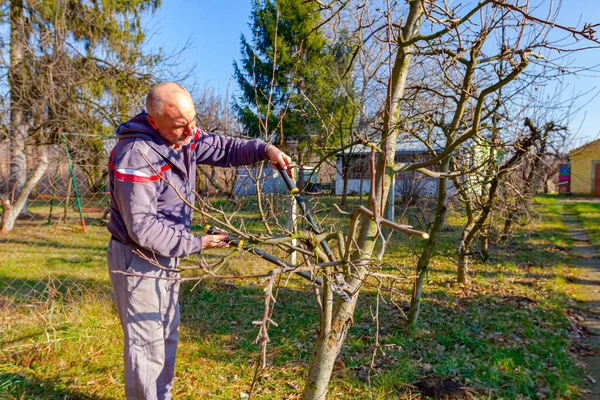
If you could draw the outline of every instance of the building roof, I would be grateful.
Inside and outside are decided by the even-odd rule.
[[[428,152],[429,148],[423,144],[423,142],[413,137],[398,136],[396,148],[396,154],[420,154]],[[345,154],[352,154],[356,155],[363,154],[368,154],[371,152],[371,148],[362,144],[358,144],[339,152],[338,155]],[[434,143],[433,146],[436,151],[443,149],[439,145]]]
[[[569,152],[568,157],[570,158],[579,154],[588,148],[595,145],[600,144],[600,139],[597,139],[593,141],[583,145]]]

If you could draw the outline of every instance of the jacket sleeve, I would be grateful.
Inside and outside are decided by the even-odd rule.
[[[157,199],[163,184],[157,172],[162,172],[170,166],[158,162],[153,165],[155,170],[152,169],[139,153],[135,146],[114,162],[113,171],[114,175],[113,186],[113,198],[116,203],[129,237],[139,246],[166,257],[183,257],[202,250],[202,243],[201,238],[193,235],[185,230],[178,230],[166,225],[161,222],[161,218],[157,210]]]
[[[196,153],[196,162],[199,164],[204,164],[222,167],[246,165],[252,164],[267,158],[266,151],[267,144],[259,139],[251,140],[229,137],[201,131],[198,128],[192,147]]]

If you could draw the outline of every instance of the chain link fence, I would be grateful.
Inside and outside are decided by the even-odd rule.
[[[110,199],[107,189],[108,159],[115,138],[72,136],[62,136],[60,143],[49,146],[49,166],[29,197],[26,208],[16,222],[13,230],[0,234],[0,304],[4,319],[16,318],[14,313],[26,312],[34,306],[45,307],[58,299],[80,300],[89,295],[110,297],[110,286],[105,264],[105,251],[109,236],[106,226],[110,213],[109,203]],[[248,235],[276,236],[290,230],[295,205],[277,171],[265,162],[254,166],[225,169],[199,166],[197,187],[198,195],[197,205],[203,212],[195,213],[194,233],[200,235],[205,224],[216,224],[212,216],[227,221],[232,226]],[[303,195],[320,226],[328,229],[345,229],[350,219],[339,214],[334,207],[341,199],[321,190],[317,195]],[[9,178],[11,157],[8,142],[0,145],[0,195],[15,196]],[[235,272],[243,271],[234,269],[241,266],[251,269],[265,265],[264,261],[243,253],[230,260]],[[366,192],[347,198],[343,208],[349,210],[360,204],[366,205],[368,200]],[[400,196],[397,203],[396,219],[404,223],[414,223],[415,219],[407,220]],[[29,171],[33,170],[37,163],[37,150],[32,146],[27,153]],[[279,249],[268,249],[281,258],[287,255]],[[300,228],[307,225],[300,215],[298,222]]]
[[[89,295],[108,296],[109,290],[107,275],[102,267],[108,235],[105,226],[108,197],[101,182],[105,176],[106,152],[102,147],[100,152],[80,151],[74,148],[77,140],[65,137],[60,143],[47,146],[48,166],[28,198],[26,206],[16,221],[12,230],[0,234],[0,321],[5,334],[0,347],[0,360],[9,360],[26,353],[43,343],[54,343],[62,339],[58,329],[69,319],[75,319],[74,308],[76,304],[82,304]],[[12,158],[7,142],[0,145],[0,194],[13,204],[16,196],[14,184],[10,179]],[[31,147],[26,152],[28,169],[24,175],[29,176],[39,163],[38,149]],[[33,332],[44,331],[45,340],[35,340]],[[107,147],[112,146],[108,140],[99,140],[100,145]],[[32,339],[27,340],[26,332],[30,332]]]
[[[43,176],[30,195],[26,206],[11,231],[0,234],[0,302],[4,310],[21,306],[30,307],[34,304],[45,304],[60,295],[66,298],[81,297],[90,292],[98,293],[109,292],[108,279],[104,261],[106,245],[110,236],[106,228],[110,214],[107,175],[108,158],[115,138],[94,138],[94,146],[83,149],[86,145],[80,136],[63,136],[61,143],[48,146],[49,164]],[[289,226],[291,199],[283,182],[271,166],[265,165],[225,169],[199,166],[197,187],[198,195],[198,207],[208,214],[221,219],[225,218],[240,231],[251,234],[280,233]],[[14,202],[14,189],[9,178],[11,158],[9,144],[0,144],[0,193]],[[205,224],[214,224],[214,220],[201,213],[196,213],[193,232],[200,235]],[[37,167],[37,150],[33,147],[27,151],[28,173]],[[256,197],[257,187],[261,195]]]
[[[112,309],[112,293],[105,258],[107,245],[110,235],[106,228],[110,215],[110,196],[107,190],[108,159],[115,139],[96,138],[95,147],[81,149],[84,145],[80,136],[69,137],[65,136],[61,142],[47,147],[49,164],[43,176],[29,195],[26,208],[16,221],[11,231],[0,233],[0,329],[3,333],[0,343],[0,363],[22,358],[26,354],[65,340],[70,334],[64,329],[93,314],[89,307],[101,308],[106,313]],[[265,165],[233,169],[222,169],[199,165],[197,188],[198,198],[197,206],[204,212],[196,212],[192,231],[200,236],[206,224],[216,224],[211,215],[220,219],[227,218],[229,223],[242,232],[253,235],[266,233],[265,222],[273,233],[281,234],[288,220],[291,199],[275,171]],[[0,195],[14,203],[15,195],[10,178],[12,157],[8,143],[0,143]],[[228,259],[228,264],[220,272],[240,273],[261,268],[270,268],[265,261],[244,252],[239,252]],[[28,175],[36,168],[39,159],[37,149],[33,145],[27,152]],[[209,262],[224,255],[224,251],[210,251],[202,258]],[[193,256],[184,262],[189,265],[199,264],[199,256]],[[182,295],[191,297],[190,287],[186,287]],[[281,250],[274,248],[275,254],[280,257],[286,256]],[[259,199],[256,195],[257,186],[262,194]],[[260,172],[260,180],[254,178]],[[187,276],[194,276],[193,270]]]
[[[3,248],[2,260],[5,265],[22,266],[22,270],[52,273],[52,269],[45,268],[42,264],[47,264],[59,253],[68,253],[70,262],[75,264],[84,259],[102,257],[109,237],[106,227],[109,216],[109,196],[107,184],[108,157],[115,142],[114,138],[97,137],[93,146],[80,150],[87,145],[80,136],[63,136],[61,143],[49,147],[49,166],[29,197],[26,208],[19,217],[12,232],[0,234],[0,244]],[[206,212],[221,219],[226,218],[239,230],[251,234],[260,234],[278,232],[290,227],[292,203],[284,183],[277,171],[268,164],[225,169],[199,166],[197,188],[199,196],[198,206]],[[332,196],[326,191],[320,191],[315,195],[304,195],[317,217],[327,227],[345,225],[332,206],[341,198]],[[11,281],[10,274],[5,274],[0,285],[0,294],[4,302],[11,302],[15,296],[27,301],[40,295],[39,284],[23,283],[20,288],[15,278]],[[0,192],[10,197],[14,195],[14,188],[10,187],[10,148],[5,142],[0,148]],[[406,221],[404,204],[409,204],[411,200],[398,196],[395,203],[395,216],[409,223],[419,222],[419,217]],[[350,209],[359,204],[367,205],[368,193],[359,193],[348,197],[345,209]],[[195,232],[199,234],[203,226],[215,222],[201,213],[196,213]],[[34,147],[28,151],[29,171],[36,167],[36,152]],[[29,261],[28,253],[46,261]],[[401,195],[418,195],[409,190],[402,190]]]

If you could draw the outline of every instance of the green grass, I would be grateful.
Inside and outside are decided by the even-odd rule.
[[[599,253],[600,251],[600,203],[584,202],[573,202],[569,207],[578,214],[591,241]]]
[[[426,283],[420,319],[416,330],[406,331],[404,314],[410,291],[410,281],[404,281],[392,299],[386,294],[380,302],[380,330],[376,332],[372,316],[377,300],[375,289],[367,287],[361,292],[356,317],[333,375],[329,399],[410,398],[410,384],[431,374],[451,378],[473,389],[474,398],[533,398],[542,394],[548,398],[576,398],[583,376],[571,347],[570,324],[565,307],[571,304],[565,292],[561,269],[567,256],[559,202],[556,198],[540,198],[537,205],[540,216],[530,230],[521,231],[508,242],[491,249],[491,258],[487,263],[473,262],[469,287],[454,284],[455,268],[452,259],[460,229],[461,215],[451,214]],[[104,255],[108,234],[100,224],[91,223],[85,236],[75,220],[61,226],[20,222],[14,232],[0,237],[0,398],[62,399],[67,398],[123,399],[121,345],[123,336],[113,306]],[[249,391],[257,360],[256,333],[252,321],[262,316],[263,281],[205,282],[197,286],[185,282],[181,292],[182,324],[174,393],[175,398],[240,398],[240,393]],[[281,284],[272,318],[280,325],[271,327],[267,370],[260,370],[256,399],[299,398],[318,325],[316,306],[307,284],[294,277]],[[397,235],[388,246],[384,267],[385,272],[411,275],[420,241]],[[268,270],[266,263],[237,253],[223,271],[247,272]],[[328,223],[337,218],[330,212],[333,200],[325,197],[321,217]],[[373,371],[369,368],[377,332],[382,351],[378,353]],[[600,214],[594,207],[582,218],[594,221]],[[252,207],[245,207],[240,213],[253,219]]]

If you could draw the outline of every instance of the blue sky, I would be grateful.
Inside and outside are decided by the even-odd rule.
[[[149,39],[149,47],[162,47],[169,53],[181,49],[189,41],[189,46],[181,55],[181,68],[193,68],[196,84],[202,85],[208,83],[225,94],[229,80],[233,73],[232,62],[240,57],[240,37],[242,33],[248,35],[250,31],[248,25],[251,8],[251,0],[163,0],[160,9],[150,18],[146,18],[146,28],[155,33]],[[231,82],[232,90],[236,84]]]
[[[225,93],[231,84],[230,93],[236,91],[236,83],[230,80],[233,73],[232,62],[240,57],[240,36],[243,32],[247,37],[249,33],[248,25],[251,8],[251,0],[163,0],[160,9],[151,17],[145,19],[145,28],[154,33],[149,37],[148,46],[152,48],[163,47],[167,53],[179,50],[189,41],[189,47],[180,55],[181,69],[193,68],[193,76],[197,84],[201,86],[208,83],[221,93]],[[590,95],[579,98],[579,105],[584,107],[575,117],[571,124],[571,131],[577,131],[578,139],[573,145],[600,138],[600,95],[594,99]],[[581,26],[583,22],[600,23],[600,0],[563,0],[561,11],[556,22],[569,26]],[[576,77],[565,78],[565,98],[594,89],[600,90],[600,73],[587,72]],[[573,55],[572,65],[589,67],[600,63],[600,49],[594,49]],[[598,27],[597,37],[600,37],[600,27]]]

